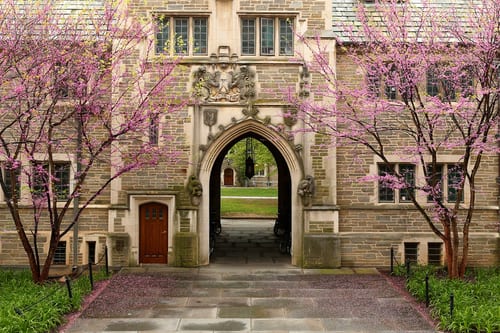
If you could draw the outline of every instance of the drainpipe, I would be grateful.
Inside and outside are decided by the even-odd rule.
[[[497,125],[497,131],[496,136],[499,153],[497,154],[498,174],[497,179],[496,177],[496,182],[498,186],[497,203],[499,208],[498,209],[497,231],[500,233],[500,121]],[[497,114],[500,114],[500,59],[497,59],[494,63],[496,71],[497,77],[497,91],[496,95],[497,95],[496,101],[497,105]]]
[[[78,246],[79,232],[78,228],[79,224],[77,218],[78,213],[79,209],[79,193],[73,198],[73,221],[75,222],[73,226],[73,269],[76,269],[78,266]],[[75,182],[77,182],[80,177],[81,168],[82,146],[82,121],[81,114],[77,114],[77,137],[76,146],[77,144],[76,161]]]

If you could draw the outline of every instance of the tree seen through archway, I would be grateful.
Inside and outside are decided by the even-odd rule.
[[[235,170],[238,178],[237,183],[241,185],[239,186],[250,187],[256,184],[246,177],[245,172],[247,153],[247,139],[242,139],[232,146],[224,158],[226,163]],[[276,162],[272,154],[266,146],[258,140],[252,138],[248,138],[252,141],[253,152],[252,157],[253,158],[255,174],[266,174],[268,184],[271,184],[270,180],[277,172]]]

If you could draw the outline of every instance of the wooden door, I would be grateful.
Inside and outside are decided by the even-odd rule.
[[[234,173],[232,169],[228,168],[224,170],[224,185],[231,186],[235,185],[234,184]]]
[[[167,263],[168,257],[168,207],[165,205],[157,203],[148,203],[140,206],[140,244],[139,259],[141,263]]]

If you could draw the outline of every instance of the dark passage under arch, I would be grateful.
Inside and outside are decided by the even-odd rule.
[[[291,178],[290,171],[283,156],[279,151],[270,141],[255,133],[245,133],[227,144],[217,157],[210,173],[209,198],[210,225],[221,225],[221,174],[221,170],[224,158],[231,147],[236,143],[241,140],[251,137],[259,141],[267,147],[275,159],[278,171],[278,208],[280,220],[287,229],[291,231],[291,214],[292,210],[291,203]]]

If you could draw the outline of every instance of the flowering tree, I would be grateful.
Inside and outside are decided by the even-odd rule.
[[[67,8],[72,2],[51,3],[37,2],[28,5],[12,0],[0,4],[0,160],[2,164],[0,183],[11,217],[28,258],[34,282],[46,280],[60,238],[71,230],[85,209],[118,177],[127,172],[155,164],[175,153],[157,147],[157,122],[162,113],[173,112],[184,103],[168,99],[166,90],[172,83],[172,73],[179,59],[154,56],[154,40],[150,25],[135,21],[128,15],[125,4],[114,1],[97,2],[87,1],[85,8]],[[47,254],[42,258],[39,249],[43,243],[42,232],[49,235]]]
[[[301,38],[312,56],[303,61],[327,83],[313,87],[310,91],[317,97],[322,96],[323,103],[316,102],[317,98],[304,99],[289,94],[291,103],[298,106],[299,116],[307,126],[307,130],[332,136],[336,145],[355,145],[363,147],[376,156],[381,163],[380,172],[363,178],[368,181],[377,181],[380,187],[404,192],[406,200],[412,203],[435,234],[443,241],[449,277],[462,277],[467,266],[469,247],[469,232],[475,208],[477,191],[476,180],[482,162],[487,158],[494,158],[498,148],[497,128],[499,119],[499,92],[498,61],[500,54],[500,3],[496,0],[460,1],[445,5],[434,3],[390,0],[371,3],[353,2],[354,21],[341,27],[336,37],[337,59],[348,62],[354,70],[348,78],[340,76],[328,58],[328,50],[320,38]],[[443,176],[442,157],[451,154],[459,157],[447,170],[447,179]],[[409,168],[395,167],[394,155],[413,166]],[[448,190],[442,186],[446,181]],[[324,101],[335,101],[329,104]]]
[[[230,165],[234,167],[237,170],[240,184],[245,184],[246,178],[245,172],[246,166],[246,158],[248,157],[247,146],[248,138],[237,142],[231,148],[225,157],[226,160],[230,161]],[[266,146],[256,139],[253,139],[252,148],[250,154],[254,160],[255,166],[255,170],[263,170],[267,167],[270,173],[276,169],[276,162],[272,154]]]

